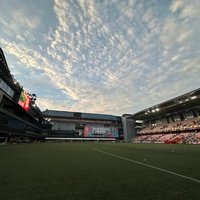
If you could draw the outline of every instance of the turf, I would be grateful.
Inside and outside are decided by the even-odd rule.
[[[200,145],[185,145],[141,144],[103,143],[43,143],[39,144],[0,145],[0,199],[5,200],[54,200],[58,199],[81,200],[125,200],[129,199],[156,200],[172,200],[200,200],[200,183],[144,166],[102,153],[93,150],[94,149],[137,161],[164,169],[196,179],[200,180]]]

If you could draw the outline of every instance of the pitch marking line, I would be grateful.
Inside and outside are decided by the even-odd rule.
[[[147,167],[155,169],[159,171],[166,172],[164,173],[172,174],[179,177],[190,180],[195,182],[200,183],[200,180],[196,179],[180,174],[174,172],[169,170],[167,170],[157,167],[147,164],[134,160],[124,157],[120,156],[110,153],[96,149],[91,149],[94,151],[104,154],[114,157],[124,160],[134,163]]]

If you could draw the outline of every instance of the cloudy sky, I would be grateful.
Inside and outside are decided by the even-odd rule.
[[[29,93],[37,94],[37,104],[42,110],[49,109],[98,113],[120,115],[126,113],[133,113],[174,97],[198,88],[200,84],[200,0],[93,0],[0,0],[0,46],[4,52],[11,72]]]

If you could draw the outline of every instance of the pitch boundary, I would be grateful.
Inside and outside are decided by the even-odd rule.
[[[140,165],[154,169],[160,171],[170,174],[186,179],[190,180],[194,182],[200,183],[200,180],[187,176],[181,174],[168,170],[164,169],[151,165],[147,164],[131,159],[124,157],[114,154],[107,152],[92,148],[92,150],[100,153],[108,155],[114,157],[124,160]]]

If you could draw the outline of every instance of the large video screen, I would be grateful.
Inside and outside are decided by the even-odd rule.
[[[18,104],[26,111],[28,111],[30,102],[30,98],[27,92],[23,91],[22,91],[19,98]]]
[[[113,126],[104,125],[88,124],[86,125],[85,125],[83,134],[85,138],[86,137],[99,137],[114,138],[118,138],[119,136],[118,128]]]

